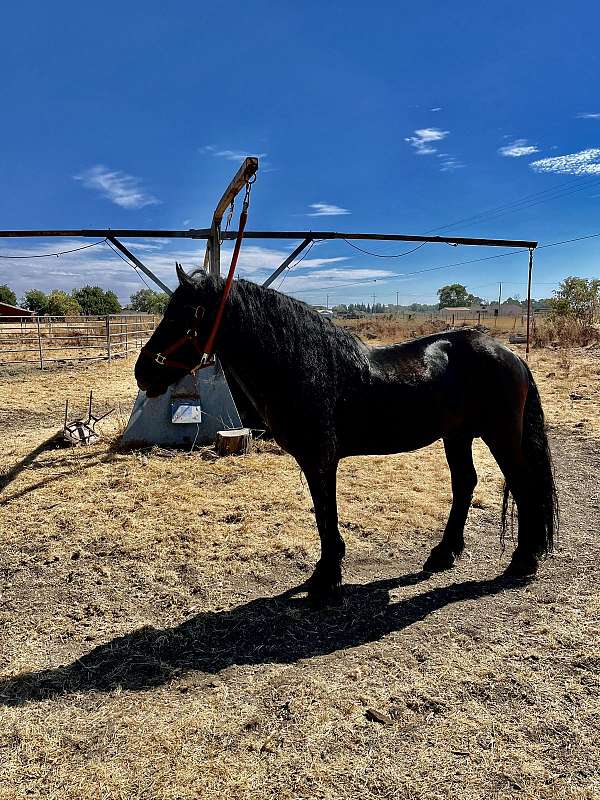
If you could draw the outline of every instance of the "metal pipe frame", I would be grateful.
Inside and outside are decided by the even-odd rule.
[[[529,248],[536,249],[538,241],[507,239],[499,239],[464,237],[450,237],[394,234],[360,233],[324,231],[244,231],[244,239],[333,240],[345,240],[401,241],[420,243],[436,243],[454,245]],[[167,238],[210,239],[212,235],[212,228],[182,230],[136,229],[25,230],[0,230],[0,238],[72,237],[87,238],[114,238],[118,237],[141,238]],[[236,240],[237,231],[221,232],[220,238],[224,240]]]

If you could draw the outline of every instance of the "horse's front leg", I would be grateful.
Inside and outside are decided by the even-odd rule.
[[[342,576],[341,564],[345,553],[345,545],[338,528],[336,488],[337,460],[332,463],[302,465],[312,497],[314,509],[321,545],[321,556],[311,577],[303,587],[308,591],[310,599],[316,602],[324,602],[339,599]]]

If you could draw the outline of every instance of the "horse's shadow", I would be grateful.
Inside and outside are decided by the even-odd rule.
[[[158,629],[147,626],[101,645],[66,666],[24,674],[0,680],[0,704],[17,705],[73,692],[111,691],[119,688],[135,691],[158,686],[189,671],[198,671],[213,674],[233,665],[253,665],[267,663],[289,663],[378,640],[390,632],[402,630],[451,603],[493,595],[520,584],[503,577],[462,582],[428,590],[402,601],[391,602],[389,592],[398,587],[416,584],[428,578],[423,572],[364,584],[345,585],[342,605],[313,611],[304,601],[289,600],[283,596],[257,599],[223,612],[204,612],[172,628]]]

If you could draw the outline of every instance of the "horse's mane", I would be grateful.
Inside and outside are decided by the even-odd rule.
[[[334,324],[306,303],[274,290],[244,279],[237,279],[233,284],[227,304],[233,308],[245,330],[254,330],[274,341],[280,341],[282,348],[288,349],[290,337],[296,342],[309,342],[314,346],[319,339],[325,346],[334,347],[341,358],[345,356],[353,361],[364,358],[368,348],[359,338],[343,328]],[[218,297],[223,288],[224,279],[214,276],[208,275],[202,271],[195,271],[190,277],[202,278],[202,287]]]

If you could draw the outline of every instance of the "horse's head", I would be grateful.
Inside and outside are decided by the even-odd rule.
[[[176,267],[179,284],[167,304],[163,318],[142,350],[135,365],[135,375],[138,386],[150,397],[156,397],[164,393],[170,385],[177,382],[199,365],[213,324],[220,295],[216,281],[201,271],[189,276],[178,263]]]

